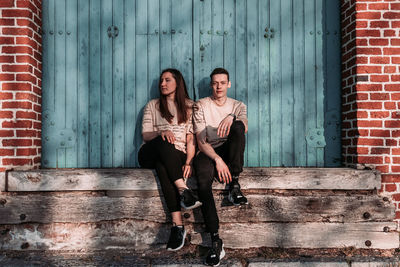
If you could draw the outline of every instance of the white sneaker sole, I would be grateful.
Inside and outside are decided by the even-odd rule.
[[[228,200],[235,206],[247,205],[248,203],[248,202],[241,204],[235,204],[233,198],[231,194],[228,195]]]
[[[218,264],[214,265],[211,266],[215,267],[220,265],[221,258],[222,259],[223,259],[225,255],[224,246],[224,244],[222,244],[222,249],[220,255],[220,260]],[[205,265],[210,266],[210,265],[204,263]]]
[[[172,248],[167,248],[168,251],[175,251],[179,250],[184,246],[186,235],[186,230],[184,230],[183,240],[182,244],[178,247],[174,249]]]
[[[191,210],[201,206],[203,204],[199,201],[196,201],[194,205],[188,207],[186,206],[185,205],[183,201],[180,202],[182,203],[180,203],[182,207],[186,210]]]

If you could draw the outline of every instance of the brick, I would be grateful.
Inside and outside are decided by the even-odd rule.
[[[384,69],[384,73],[396,73],[396,67],[394,66],[385,66]]]
[[[35,148],[25,148],[23,149],[17,149],[17,156],[32,156],[37,155],[37,149]]]
[[[0,81],[14,81],[15,79],[15,75],[13,74],[1,74],[0,72]]]
[[[17,93],[15,99],[18,100],[29,100],[33,102],[37,102],[38,101],[38,97],[35,95],[31,93]]]
[[[360,102],[356,104],[357,108],[362,109],[382,109],[382,102]]]
[[[373,164],[382,164],[383,162],[383,157],[373,157],[369,156],[371,157],[365,156],[359,156],[357,157],[357,161],[358,163]]]
[[[17,7],[23,8],[27,8],[31,10],[33,13],[37,13],[38,12],[38,8],[36,6],[31,3],[31,1],[24,1],[18,0],[17,3]]]
[[[6,18],[0,18],[0,26],[15,26],[15,19],[9,19],[11,18],[4,19]]]
[[[381,12],[357,12],[356,17],[358,19],[380,19],[381,17]],[[389,13],[388,11],[387,13]]]
[[[382,173],[389,173],[389,166],[385,165],[379,165],[375,166],[375,169],[381,172]]]
[[[355,96],[355,100],[367,100],[369,99],[369,95],[366,93],[357,93]],[[356,84],[356,88],[357,90],[357,86]],[[359,83],[358,85],[360,85]],[[367,89],[366,91],[368,91]]]
[[[370,136],[373,137],[390,137],[391,132],[389,131],[391,130],[381,130],[371,129],[370,132]]]
[[[388,192],[393,192],[397,191],[397,187],[396,184],[385,184],[385,191]]]
[[[14,37],[0,37],[0,44],[4,45],[8,44],[6,45],[10,45],[11,43],[11,45],[15,44],[15,42]]]
[[[357,125],[359,127],[382,127],[382,121],[380,120],[367,120],[369,121],[362,120],[358,120]]]
[[[368,9],[371,10],[388,10],[389,8],[389,3],[369,3],[368,5]]]
[[[0,3],[0,8],[9,7],[14,7],[14,0],[1,0]]]
[[[9,82],[7,83],[3,83],[2,86],[2,90],[5,91],[31,91],[32,89],[32,85],[28,83],[21,82],[17,83],[13,83]]]
[[[400,26],[400,21],[391,21],[391,28],[399,28]]]
[[[390,44],[393,46],[400,46],[400,39],[393,39],[392,37]]]
[[[400,55],[400,48],[383,48],[383,51],[384,55]]]
[[[0,119],[9,119],[13,118],[13,112],[11,111],[4,111],[0,110]]]
[[[389,80],[389,75],[371,75],[370,77],[370,81],[373,82],[388,82]]]
[[[400,75],[391,75],[391,81],[394,82],[400,82]]]
[[[32,72],[32,66],[26,65],[27,64],[23,65],[3,65],[2,67],[2,71],[5,72]]]
[[[392,64],[400,64],[400,57],[396,57],[392,56],[391,58],[392,62]]]
[[[32,161],[31,159],[13,158],[3,158],[2,162],[3,164],[4,165],[17,166],[32,165]]]
[[[386,120],[384,123],[385,127],[388,128],[400,128],[400,121],[398,120]]]
[[[383,13],[383,18],[388,19],[400,19],[400,12],[387,12]]]
[[[396,102],[384,102],[384,108],[390,110],[392,110],[396,108]]]
[[[19,81],[28,81],[34,84],[36,84],[37,80],[36,77],[30,74],[17,74],[16,76],[16,80]]]
[[[373,100],[390,100],[390,94],[388,93],[370,93],[370,99]]]
[[[391,168],[392,172],[398,173],[399,171],[400,173],[400,166],[392,165]]]
[[[397,112],[392,112],[391,114],[391,118],[396,119],[400,119],[400,111],[395,111]]]
[[[362,145],[377,146],[383,146],[383,139],[367,138],[358,138],[357,143],[358,141],[358,145]]]
[[[382,73],[382,67],[380,66],[357,66],[357,74],[372,73]]]
[[[38,67],[38,61],[34,58],[32,56],[26,55],[17,55],[16,58],[16,62],[21,63],[28,63],[32,65],[36,68]]]
[[[16,9],[3,9],[2,12],[2,17],[14,17],[12,18],[19,17],[23,17],[32,19],[32,12],[28,10]]]
[[[392,137],[400,137],[400,130],[392,130],[391,135],[392,133]]]
[[[23,146],[31,146],[32,144],[32,140],[30,139],[7,139],[2,141],[3,146],[10,146],[14,147]]]
[[[0,63],[12,63],[16,62],[14,60],[14,56],[8,56],[0,55]]]
[[[16,44],[19,45],[26,45],[31,47],[32,49],[37,50],[38,48],[38,44],[34,40],[27,37],[16,37]]]
[[[11,93],[6,93],[0,92],[0,100],[12,100],[13,98],[13,94]]]
[[[17,119],[31,119],[35,120],[37,117],[35,112],[19,111],[17,111],[16,116]]]
[[[41,140],[39,139],[35,140],[34,139],[34,144],[35,146],[39,146],[40,148],[41,144]]]
[[[18,102],[10,101],[12,102],[3,102],[2,104],[2,108],[19,109],[32,109],[32,103],[24,101]]]
[[[391,3],[390,5],[390,9],[393,10],[400,10],[400,3]]]
[[[19,137],[40,137],[39,134],[40,133],[36,130],[31,130],[25,129],[27,130],[17,130],[16,132],[16,136]]]
[[[388,91],[400,91],[400,84],[385,84],[385,90]]]
[[[370,21],[370,28],[388,28],[390,27],[389,22],[390,21]]]
[[[390,175],[384,174],[386,175],[382,175],[382,182],[385,183],[399,183],[400,181],[400,175]],[[400,193],[399,196],[400,198]]]
[[[385,46],[389,44],[389,40],[387,39],[372,39],[372,37],[369,41],[369,44],[373,46]]]
[[[27,46],[4,46],[2,49],[2,53],[9,54],[32,54],[33,52],[32,48]]]
[[[391,139],[386,139],[385,141],[385,145],[388,146],[397,146],[398,144],[397,140]]]
[[[14,135],[14,131],[12,130],[0,130],[0,137],[13,137]]]
[[[40,130],[42,126],[41,122],[34,122],[33,125],[34,130],[35,129],[39,129]]]
[[[386,118],[390,117],[390,113],[387,111],[370,111],[370,118],[375,119],[380,118],[378,119],[385,118]],[[378,120],[380,121],[382,120]]]
[[[372,149],[371,147],[371,154],[390,154],[390,148],[380,147],[382,148],[377,147],[373,147]]]
[[[359,91],[381,91],[382,89],[382,84],[367,84],[360,83],[356,84],[356,90]]]
[[[356,44],[357,47],[362,46],[367,46],[368,44],[368,39],[364,39],[358,38],[355,40]]]
[[[396,31],[394,30],[384,30],[384,37],[395,37],[396,35]]]
[[[2,30],[2,32],[4,35],[8,35],[17,36],[15,35],[23,36],[27,36],[32,38],[33,36],[33,30],[29,28],[15,27],[9,27],[5,28],[5,26]]]
[[[388,57],[370,57],[370,63],[375,64],[388,64],[390,63],[390,59],[392,58]]]
[[[399,164],[400,162],[400,157],[392,157],[393,163],[395,164]]]
[[[0,149],[0,156],[14,156],[14,149]]]
[[[356,54],[359,55],[381,55],[382,53],[382,49],[380,48],[368,48],[370,47],[365,48],[361,47],[357,47],[356,50]]]

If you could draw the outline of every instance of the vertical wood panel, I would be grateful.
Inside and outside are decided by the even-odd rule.
[[[66,127],[65,123],[66,93],[66,58],[65,19],[65,13],[66,1],[57,1],[57,7],[55,10],[55,27],[54,31],[55,37],[55,93],[54,97],[55,99],[55,119],[56,129],[62,129]],[[62,168],[66,168],[66,162],[65,147],[61,147],[61,143],[56,140],[57,148],[57,167]],[[60,133],[57,131],[54,133],[56,137]]]
[[[101,36],[106,34],[101,28],[101,0],[90,0],[89,21],[90,25],[89,40],[90,38],[89,59],[89,103],[89,160],[88,167],[97,168],[101,167],[101,99],[101,57],[102,59],[101,50]]]
[[[193,48],[193,84],[193,99],[198,101],[199,97],[199,88],[201,80],[200,71],[201,58],[200,57],[200,32],[201,24],[200,1],[193,1],[193,26],[192,24],[193,34],[192,40]]]
[[[42,167],[56,167],[56,148],[49,143],[49,139],[53,138],[51,128],[52,116],[50,115],[54,114],[54,97],[55,61],[55,47],[54,30],[55,26],[54,22],[55,12],[55,5],[54,1],[44,1],[42,6],[43,14],[43,29],[44,33],[43,38],[43,70],[42,83],[43,87],[42,102],[43,117],[42,130],[42,142],[43,146],[42,159]],[[54,33],[50,35],[50,31]]]
[[[212,29],[211,27],[212,32],[211,39],[211,69],[223,66],[223,53],[224,55],[223,48],[223,21],[224,17],[223,14],[224,10],[223,5],[223,0],[212,0],[211,6],[211,10],[212,14],[211,13]]]
[[[148,49],[148,59],[149,87],[147,88],[149,91],[149,99],[153,99],[159,97],[158,81],[160,72],[160,58],[159,31],[159,0],[149,0],[148,3]]]
[[[236,41],[235,39],[236,47],[236,63],[235,74],[236,82],[234,86],[236,99],[237,99],[247,104],[247,63],[246,28],[247,30],[246,23],[246,11],[247,7],[246,5],[246,1],[237,1],[236,4]],[[248,150],[248,137],[246,140],[246,148],[244,158],[245,165],[249,164],[248,163],[248,156],[247,152]]]
[[[315,68],[316,84],[316,99],[315,103],[316,107],[316,128],[324,128],[324,86],[323,63],[324,58],[323,49],[323,20],[324,0],[316,0],[315,9],[315,19],[316,27],[315,25],[316,48],[315,52],[316,58]],[[320,147],[316,149],[316,166],[320,167],[324,166],[324,147]]]
[[[236,57],[235,50],[235,0],[224,0],[223,5],[223,14],[224,22],[223,20],[224,32],[224,37],[223,43],[224,41],[223,54],[223,64],[225,68],[229,71],[230,75],[230,79],[232,86],[228,91],[228,97],[235,98],[235,86],[236,82],[235,67],[235,61]]]
[[[259,135],[259,140],[260,144],[259,148],[260,152],[260,162],[259,166],[271,166],[271,159],[270,154],[271,148],[270,115],[270,89],[269,82],[270,50],[269,39],[264,37],[266,33],[265,29],[270,28],[269,21],[270,17],[269,12],[269,0],[259,0],[259,31],[258,35],[259,45],[258,52],[259,50],[259,74],[258,78],[259,88],[258,87],[259,95],[259,110],[258,108],[259,118],[258,125],[260,134]]]
[[[160,64],[161,70],[171,67],[171,52],[172,54],[171,45],[171,0],[164,0],[160,2],[160,10],[159,14],[160,18],[159,17],[160,25]]]
[[[68,0],[66,4],[66,71],[67,90],[66,91],[66,107],[69,112],[65,112],[66,116],[66,128],[72,128],[75,134],[73,138],[77,138],[77,110],[69,107],[76,107],[77,103],[77,78],[78,74],[77,71],[78,67],[77,56],[77,36],[78,20],[77,16],[78,6],[77,0]],[[75,145],[71,147],[67,147],[66,152],[66,168],[72,168],[78,165],[77,151],[77,146]]]
[[[271,166],[282,166],[282,100],[281,102],[282,94],[282,87],[281,74],[282,76],[281,57],[282,53],[281,48],[281,17],[275,14],[281,14],[281,1],[270,1],[270,26],[273,31],[274,38],[270,39],[270,62],[271,98],[270,100],[271,106]]]
[[[305,102],[305,108],[306,134],[311,130],[316,128],[316,108],[315,104],[316,98],[316,91],[315,62],[315,0],[305,0],[305,15],[304,13],[305,21],[305,30],[304,34],[305,38]],[[317,162],[316,153],[316,148],[307,145],[307,166],[316,166]]]
[[[340,35],[340,2],[338,1],[325,0],[325,8],[324,13],[325,19],[324,23],[326,28],[324,32],[324,55],[325,59],[324,64],[324,74],[326,80],[325,87],[325,95],[324,99],[325,107],[325,118],[324,123],[326,144],[325,151],[325,166],[332,167],[337,167],[341,165],[341,145],[340,141],[341,137],[341,131],[340,124],[341,112],[340,108],[341,98],[340,54],[341,54]]]
[[[113,142],[112,121],[113,100],[112,87],[112,38],[109,38],[107,34],[107,30],[112,24],[112,1],[108,0],[102,0],[101,5],[101,56],[102,54],[101,61],[101,161],[103,167],[112,167],[112,155],[113,157],[112,148]]]
[[[303,1],[293,1],[293,40],[294,62],[293,66],[294,96],[294,134],[295,138],[294,147],[294,160],[295,158],[294,166],[306,166],[306,148],[307,146],[305,136],[305,94],[304,77],[305,73],[304,69],[305,65],[304,52],[305,48],[304,43],[304,33],[306,32],[304,29],[304,13],[305,11]]]
[[[124,160],[124,155],[125,145],[124,141],[125,123],[125,117],[124,98],[125,94],[124,89],[125,58],[124,51],[124,45],[125,31],[123,17],[123,12],[124,4],[123,0],[113,0],[113,24],[118,30],[118,35],[113,38],[113,88],[113,109],[112,113],[113,123],[113,167],[121,168],[125,165]]]
[[[89,39],[89,1],[83,0],[79,0],[78,3],[78,71],[78,101],[77,105],[78,117],[78,129],[77,127],[78,137],[77,149],[78,151],[78,167],[88,167],[88,155],[89,135],[88,131],[89,127],[89,76],[89,48],[90,44]]]
[[[124,34],[125,48],[125,101],[125,146],[126,144],[125,153],[125,167],[132,167],[137,166],[137,153],[139,149],[135,144],[135,136],[141,136],[141,118],[136,114],[135,103],[135,89],[136,91],[135,82],[135,63],[136,59],[135,54],[135,16],[131,16],[135,13],[136,0],[125,0],[124,11],[125,30]]]
[[[293,19],[292,8],[292,0],[281,0],[281,42],[282,60],[281,64],[282,86],[282,111],[281,121],[282,127],[282,166],[293,166],[294,162],[294,137],[293,132],[294,128],[293,111],[293,68],[293,41],[292,36],[293,32],[292,17]]]
[[[136,0],[136,30],[135,63],[136,77],[138,77],[135,82],[136,82],[135,88],[136,88],[135,100],[136,106],[136,115],[138,119],[137,124],[141,130],[141,122],[143,113],[143,109],[145,105],[148,101],[148,90],[149,86],[148,77],[148,52],[147,21],[148,23],[147,14],[147,0]],[[135,141],[136,147],[140,147],[142,140],[141,134],[135,134]]]
[[[248,93],[247,103],[248,117],[248,125],[247,142],[248,166],[259,166],[260,162],[259,135],[259,99],[258,70],[258,63],[259,59],[258,50],[258,12],[259,8],[258,4],[258,0],[249,0],[247,3],[247,31],[247,47],[248,51],[247,56],[247,84],[246,89]]]

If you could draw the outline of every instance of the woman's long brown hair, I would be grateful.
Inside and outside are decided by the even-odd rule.
[[[188,112],[188,108],[186,101],[188,99],[190,99],[188,94],[187,89],[184,78],[179,70],[171,68],[169,68],[162,71],[160,75],[159,82],[159,86],[160,96],[159,105],[161,116],[167,120],[170,124],[172,122],[173,116],[168,109],[168,105],[166,96],[162,95],[161,90],[161,78],[163,74],[167,72],[171,73],[174,78],[176,82],[176,86],[175,99],[177,107],[178,124],[184,123],[188,120],[190,113]]]

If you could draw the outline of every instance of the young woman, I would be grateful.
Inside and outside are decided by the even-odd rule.
[[[192,160],[195,154],[195,140],[193,135],[192,116],[192,111],[193,101],[189,98],[185,82],[181,73],[175,69],[167,69],[162,71],[159,82],[160,98],[149,101],[144,110],[142,126],[142,133],[145,144],[139,150],[138,158],[140,166],[144,168],[155,168],[168,209],[171,213],[173,225],[171,229],[170,237],[167,246],[167,250],[177,250],[183,247],[186,235],[181,215],[181,206],[187,209],[192,209],[201,205],[197,198],[187,186],[184,179],[190,177],[192,173]]]

